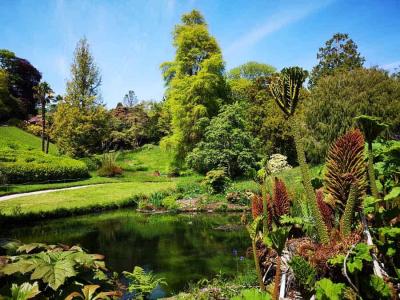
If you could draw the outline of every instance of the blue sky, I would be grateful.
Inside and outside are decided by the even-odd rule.
[[[42,72],[44,80],[48,81],[57,93],[63,93],[69,74],[69,68],[77,41],[83,36],[87,36],[96,61],[101,70],[103,80],[102,95],[108,107],[114,107],[128,90],[133,89],[140,99],[161,100],[164,90],[159,65],[164,61],[173,59],[174,53],[171,35],[174,25],[178,23],[182,14],[194,8],[198,9],[204,14],[211,33],[216,37],[221,47],[228,69],[251,60],[272,64],[279,69],[286,66],[298,65],[310,70],[316,63],[316,52],[336,32],[349,33],[359,46],[359,50],[366,59],[366,66],[378,65],[388,69],[393,69],[400,65],[400,0],[310,0],[306,1],[284,0],[128,0],[0,0],[0,47],[12,50],[19,56],[27,59]]]

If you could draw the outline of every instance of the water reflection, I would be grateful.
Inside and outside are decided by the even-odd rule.
[[[232,254],[232,249],[237,249],[239,256],[243,255],[249,244],[249,240],[244,228],[239,227],[232,231],[225,231],[215,230],[219,225],[238,224],[241,216],[234,214],[158,215],[145,215],[127,210],[43,222],[34,226],[4,228],[0,229],[0,236],[18,239],[25,243],[36,242],[74,244],[78,244],[92,253],[100,253],[106,255],[106,264],[113,270],[120,272],[124,270],[131,271],[136,264],[150,270],[167,279],[168,285],[165,292],[170,293],[184,289],[190,281],[196,281],[205,277],[210,278],[221,271],[227,274],[236,273],[236,263],[235,258]]]

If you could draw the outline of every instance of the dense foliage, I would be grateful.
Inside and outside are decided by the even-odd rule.
[[[5,121],[11,118],[26,119],[28,115],[36,113],[36,101],[34,98],[34,87],[38,85],[42,76],[40,72],[27,60],[16,56],[13,52],[4,49],[0,49],[0,72],[6,72],[6,84],[8,93],[3,92],[4,98],[0,96],[0,121]],[[4,73],[0,77],[0,82],[5,80]],[[4,82],[0,83],[0,87]]]
[[[227,88],[223,74],[224,68],[221,51],[215,39],[209,33],[203,16],[196,10],[182,16],[182,23],[176,26],[174,32],[174,45],[176,49],[175,60],[171,62],[166,62],[161,66],[166,84],[167,107],[172,118],[171,122],[172,134],[161,141],[164,146],[173,150],[174,164],[179,167],[183,165],[186,156],[203,137],[204,131],[213,116],[217,114],[220,107],[227,99]]]
[[[101,78],[98,69],[90,52],[89,45],[86,39],[81,39],[78,44],[75,51],[74,61],[71,67],[71,78],[67,85],[67,94],[58,105],[54,117],[54,124],[52,130],[52,136],[61,152],[73,156],[82,156],[102,150],[105,139],[108,136],[110,128],[110,119],[107,111],[100,101],[99,96],[99,88],[101,84]]]
[[[210,124],[206,129],[204,138],[191,153],[187,157],[188,166],[199,172],[204,174],[213,169],[224,168],[229,176],[234,177],[248,175],[255,171],[257,159],[256,145],[247,127],[247,123],[245,120],[245,112],[243,108],[240,104],[236,103],[231,105],[225,106],[219,115],[212,119]]]
[[[333,37],[326,42],[324,47],[320,47],[317,55],[318,63],[312,70],[310,75],[309,86],[312,87],[317,83],[319,79],[327,76],[332,75],[336,72],[348,71],[362,67],[365,60],[358,51],[358,47],[354,41],[350,39],[348,34],[336,33]]]
[[[376,69],[358,69],[352,71],[335,73],[334,75],[321,78],[318,83],[313,89],[308,101],[305,102],[306,108],[305,114],[307,127],[307,153],[310,160],[315,163],[321,162],[325,156],[329,145],[338,137],[354,126],[355,122],[354,118],[359,115],[368,115],[377,117],[381,117],[383,121],[389,125],[389,132],[397,135],[400,131],[400,80],[390,76],[384,71]]]
[[[6,179],[6,183],[16,183],[56,181],[59,181],[71,179],[80,179],[89,177],[88,169],[85,163],[66,157],[56,156],[42,153],[41,151],[16,149],[14,147],[8,149],[2,148],[0,151],[0,171]]]

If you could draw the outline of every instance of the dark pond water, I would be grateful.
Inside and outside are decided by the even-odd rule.
[[[189,282],[195,282],[202,278],[211,278],[220,272],[227,274],[232,274],[236,272],[237,257],[233,255],[234,249],[238,252],[237,256],[243,256],[250,243],[245,227],[239,227],[232,231],[215,230],[218,226],[230,224],[236,225],[240,223],[240,216],[236,214],[158,215],[146,215],[127,210],[43,222],[33,226],[6,228],[0,229],[0,237],[14,238],[26,243],[34,242],[74,244],[79,244],[90,252],[104,254],[107,266],[112,270],[119,272],[126,270],[132,271],[133,267],[137,265],[149,270],[166,279],[168,285],[164,290],[158,291],[158,294],[168,294],[185,289]]]

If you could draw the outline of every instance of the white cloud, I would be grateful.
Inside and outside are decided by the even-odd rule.
[[[307,5],[305,4],[300,7],[296,7],[290,10],[281,11],[269,16],[265,22],[251,29],[243,36],[236,40],[228,46],[227,51],[228,53],[232,53],[246,49],[251,47],[257,43],[273,33],[278,31],[283,28],[304,18],[332,2],[333,1],[328,0],[326,1],[321,1],[311,5]]]
[[[383,65],[379,66],[382,68],[387,70],[391,70],[397,68],[399,68],[400,66],[400,60],[398,61],[397,61]]]

